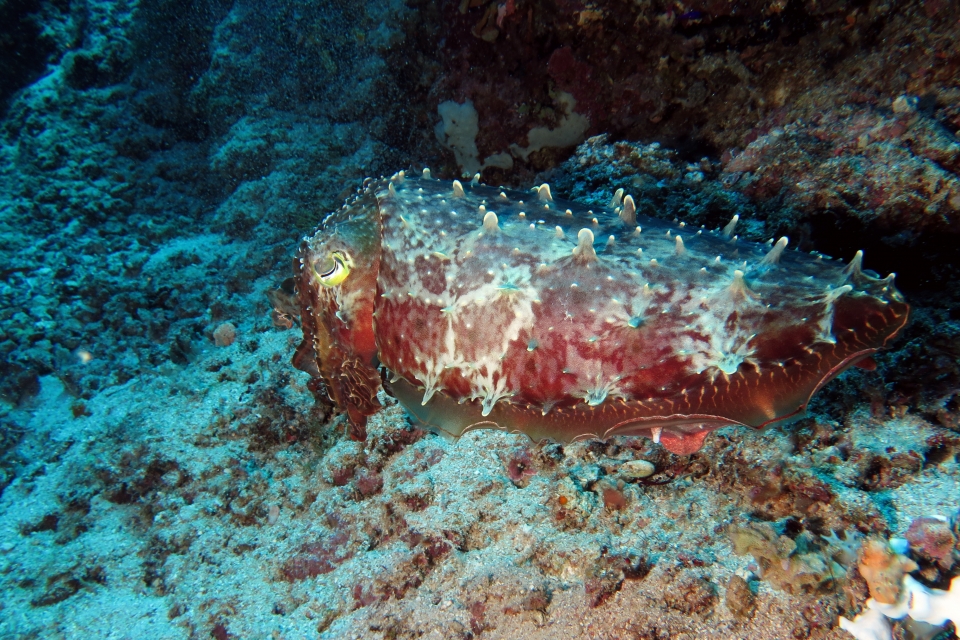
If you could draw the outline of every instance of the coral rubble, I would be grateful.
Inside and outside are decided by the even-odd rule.
[[[542,2],[538,0],[311,2],[296,0],[166,2],[17,0],[0,3],[0,469],[0,637],[275,638],[768,638],[931,637],[955,633],[960,529],[960,245],[958,238],[960,6],[944,0]],[[696,229],[730,231],[749,261],[803,262],[795,249],[865,266],[896,275],[912,318],[891,348],[844,372],[816,394],[801,421],[757,431],[723,427],[689,448],[632,436],[537,442],[497,430],[468,431],[454,444],[412,422],[371,360],[365,441],[352,440],[332,385],[290,366],[304,329],[290,260],[302,238],[373,177],[403,168],[412,177],[428,166],[450,196],[457,178],[475,230],[504,240],[519,227],[519,210],[496,208],[500,191],[523,204],[528,228],[566,197],[578,225],[553,224],[536,250],[562,245],[572,275],[627,249],[625,237],[598,231],[607,222],[642,220],[642,235],[660,227],[657,263],[699,258]],[[698,351],[719,373],[757,357],[718,336],[718,353]],[[575,399],[585,405],[623,392],[601,367]],[[416,409],[450,372],[438,368],[434,387],[423,362],[406,404]],[[727,270],[723,291],[745,297],[768,283]],[[329,279],[364,265],[343,259],[319,265]],[[497,281],[498,297],[524,297],[524,281]],[[469,402],[506,406],[495,382]],[[545,353],[546,340],[526,335],[519,355]],[[643,330],[640,313],[630,313],[619,330]],[[856,305],[861,294],[844,291],[838,305]],[[455,230],[437,223],[432,238]]]

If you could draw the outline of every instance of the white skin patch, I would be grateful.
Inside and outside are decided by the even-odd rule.
[[[680,303],[684,313],[692,318],[689,328],[696,337],[686,334],[680,336],[678,353],[690,356],[690,372],[698,374],[713,368],[712,377],[721,374],[728,376],[734,374],[744,362],[758,364],[752,358],[756,350],[749,345],[756,334],[755,328],[763,313],[764,307],[759,301],[749,296],[732,295],[727,286],[722,285],[699,299],[691,298]],[[737,318],[731,324],[731,318]]]
[[[842,296],[851,292],[854,288],[848,284],[837,288],[828,290],[823,297],[824,312],[817,324],[817,341],[826,343],[835,344],[836,340],[832,331],[836,302]]]
[[[471,386],[474,396],[483,400],[483,416],[488,415],[497,401],[514,394],[507,390],[507,381],[501,370],[501,357],[508,352],[510,343],[518,339],[523,330],[532,330],[536,323],[532,302],[538,298],[535,288],[529,285],[530,273],[521,269],[507,269],[495,273],[492,282],[465,292],[456,300],[456,307],[462,311],[450,315],[447,336],[448,347],[458,360],[470,358],[473,362],[471,367],[458,366],[461,374]],[[510,318],[506,326],[487,325],[474,327],[473,331],[466,331],[457,315],[466,315],[468,307],[475,307],[469,311],[480,314],[492,305],[496,306],[496,316]],[[457,336],[469,336],[469,344],[458,349]],[[470,349],[471,355],[461,353],[462,349]]]
[[[582,398],[590,406],[596,406],[601,404],[610,396],[622,397],[621,391],[619,387],[620,378],[617,376],[612,379],[604,381],[599,373],[595,378],[593,386],[581,390],[577,395]]]
[[[346,324],[351,324],[356,314],[356,309],[359,303],[365,296],[365,292],[361,290],[355,290],[345,295],[342,287],[338,286],[331,290],[338,310],[337,317]]]
[[[601,316],[613,318],[615,326],[634,328],[639,328],[647,321],[647,317],[654,299],[652,290],[646,290],[640,289],[638,294],[631,296],[626,302],[611,300],[609,304],[605,306],[602,312]]]
[[[495,270],[482,270],[485,276],[493,275],[489,282],[476,274],[483,263],[476,254],[484,255],[483,239],[475,232],[472,243],[465,243],[458,249],[436,241],[432,234],[411,234],[416,237],[425,236],[422,243],[456,258],[443,261],[444,290],[438,294],[430,292],[424,281],[424,274],[410,267],[400,278],[408,296],[440,309],[446,322],[441,353],[435,353],[440,345],[418,344],[416,335],[410,342],[417,356],[417,376],[424,388],[423,404],[427,403],[435,393],[443,388],[442,380],[445,375],[460,375],[470,386],[474,397],[482,400],[483,416],[489,415],[496,402],[514,394],[507,387],[508,381],[501,369],[501,358],[508,350],[510,343],[518,339],[522,331],[532,329],[536,322],[533,305],[539,294],[531,284],[531,267],[524,265],[513,266],[502,264]],[[492,317],[508,321],[506,325],[489,322]],[[474,283],[478,285],[472,288],[464,287]],[[415,251],[423,252],[418,245]]]
[[[430,359],[420,361],[419,355],[417,359],[422,368],[422,372],[420,378],[425,388],[424,395],[421,404],[425,406],[433,396],[436,391],[440,390],[439,382],[445,368],[442,361]]]
[[[476,374],[472,380],[474,398],[482,398],[482,408],[481,415],[485,417],[489,415],[496,402],[514,394],[506,390],[506,379],[500,374],[499,367],[492,371],[488,371],[489,363],[483,363],[476,370]]]
[[[582,398],[589,406],[597,406],[603,402],[609,397],[623,397],[619,384],[623,374],[611,364],[607,363],[600,359],[590,359],[581,357],[573,345],[567,344],[566,355],[567,371],[575,377],[567,393],[572,396]]]
[[[699,367],[699,372],[714,367],[724,374],[729,375],[735,374],[742,363],[747,362],[757,364],[751,357],[756,351],[750,347],[750,341],[754,338],[755,334],[745,336],[739,331],[733,334],[723,334],[719,333],[711,335],[709,350],[698,352],[694,358],[694,367]]]

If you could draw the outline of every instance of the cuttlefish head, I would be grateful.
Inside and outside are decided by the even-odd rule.
[[[330,398],[349,415],[351,438],[365,439],[367,417],[381,408],[377,396],[380,386],[373,316],[380,259],[380,217],[376,197],[369,189],[351,203],[328,217],[312,237],[304,239],[293,263],[302,322],[303,339],[293,359],[294,366],[324,381]]]

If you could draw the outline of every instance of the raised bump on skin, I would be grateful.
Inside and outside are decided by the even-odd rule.
[[[843,270],[844,276],[848,279],[854,279],[857,277],[862,275],[863,250],[858,250],[848,266]]]
[[[578,236],[578,246],[573,250],[573,254],[577,261],[581,263],[589,263],[597,261],[597,255],[593,246],[594,238],[593,232],[589,229],[584,228],[579,231]]]
[[[762,260],[761,263],[767,265],[773,265],[778,264],[780,258],[788,243],[788,238],[785,236],[779,239],[773,247]]]
[[[631,195],[627,195],[624,199],[623,203],[623,207],[619,215],[621,220],[626,224],[633,227],[636,223],[636,208],[635,203]]]
[[[499,230],[498,219],[497,215],[493,211],[485,213],[483,220],[483,227],[484,231],[489,232],[495,232]]]
[[[739,219],[739,215],[735,214],[732,218],[722,230],[723,235],[727,238],[731,238],[734,230],[736,226]]]
[[[729,288],[731,295],[734,299],[741,298],[751,297],[753,294],[746,283],[744,276],[744,272],[740,270],[735,270],[733,281]]]
[[[624,192],[624,188],[618,188],[614,194],[609,205],[610,209],[615,208],[621,205]]]

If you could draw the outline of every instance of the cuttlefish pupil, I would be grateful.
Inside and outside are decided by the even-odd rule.
[[[330,287],[334,287],[339,285],[346,280],[350,273],[353,263],[349,256],[339,251],[333,251],[324,261],[322,267],[319,265],[313,265],[319,281],[323,286]]]

